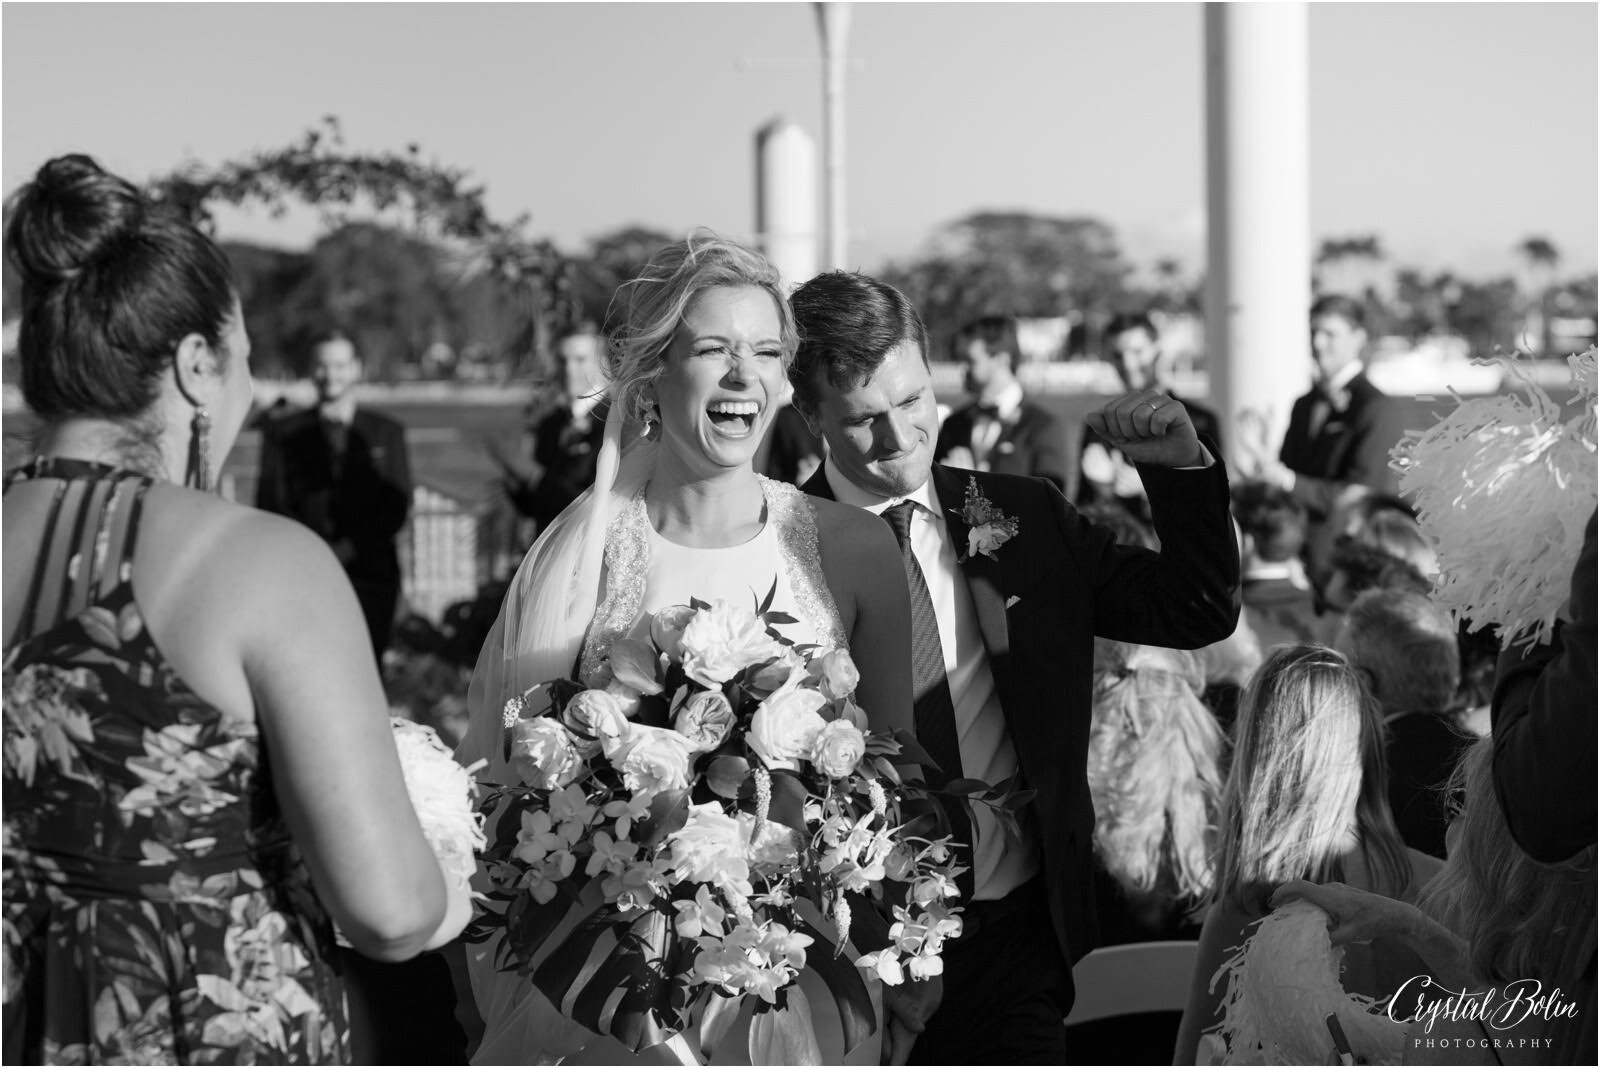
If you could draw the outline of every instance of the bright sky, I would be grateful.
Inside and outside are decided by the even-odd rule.
[[[2,152],[0,181],[8,193],[51,155],[81,149],[136,180],[170,169],[188,156],[212,163],[293,141],[326,114],[338,115],[352,147],[397,149],[415,140],[429,157],[473,172],[498,217],[532,211],[534,230],[575,251],[585,239],[632,221],[677,231],[704,224],[736,238],[753,232],[753,132],[782,114],[822,139],[817,17],[810,3],[632,4],[4,4]],[[1137,261],[1175,254],[1192,270],[1203,258],[1203,15],[1199,4],[854,4],[848,135],[852,263],[870,269],[916,248],[936,226],[982,207],[1093,215],[1112,223]],[[1512,246],[1531,233],[1549,236],[1563,253],[1562,274],[1597,266],[1597,7],[1593,4],[1317,4],[1309,12],[1312,238],[1377,232],[1396,261],[1484,276],[1514,269]],[[285,218],[224,216],[223,235],[303,246],[316,230],[309,211]]]

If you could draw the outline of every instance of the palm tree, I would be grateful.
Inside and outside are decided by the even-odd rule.
[[[1529,235],[1515,249],[1523,258],[1527,273],[1528,302],[1524,339],[1536,352],[1543,353],[1549,349],[1547,301],[1554,284],[1554,272],[1560,260],[1560,251],[1549,239],[1541,235]]]

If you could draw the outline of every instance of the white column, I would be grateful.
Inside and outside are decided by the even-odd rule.
[[[1206,336],[1212,400],[1223,420],[1232,464],[1240,462],[1239,414],[1250,409],[1266,417],[1271,454],[1275,458],[1294,398],[1308,388],[1310,377],[1308,324],[1311,258],[1309,230],[1307,4],[1295,2],[1207,4],[1205,9],[1208,229]]]
[[[756,136],[757,169],[756,224],[760,245],[791,288],[807,281],[817,273],[818,218],[816,149],[812,138],[798,125],[778,117],[759,130]]]
[[[850,21],[850,4],[840,2],[825,2],[816,4],[824,56],[824,110],[826,197],[827,204],[825,266],[830,269],[847,269],[847,222],[845,188],[845,85],[847,40]]]

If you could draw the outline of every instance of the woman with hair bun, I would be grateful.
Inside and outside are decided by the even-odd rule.
[[[156,213],[133,186],[79,154],[50,160],[16,196],[4,244],[22,282],[21,391],[40,424],[36,458],[6,476],[4,518],[4,1060],[9,1063],[350,1063],[344,989],[333,961],[333,921],[361,953],[396,962],[452,939],[471,912],[466,893],[450,891],[409,802],[361,612],[332,552],[304,526],[220,499],[209,489],[250,408],[249,342],[227,260],[214,243],[187,223]]]

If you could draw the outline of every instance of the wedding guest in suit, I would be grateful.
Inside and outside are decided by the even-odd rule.
[[[604,399],[604,379],[600,364],[603,339],[587,323],[561,337],[555,345],[561,391],[553,406],[533,415],[530,426],[531,447],[519,451],[494,438],[485,443],[491,459],[500,466],[506,495],[518,512],[535,520],[541,531],[594,482],[595,468],[608,408]]]
[[[312,377],[319,396],[316,408],[281,417],[263,440],[256,504],[260,509],[298,519],[328,542],[354,587],[365,617],[374,652],[380,660],[388,646],[401,584],[396,538],[409,516],[412,486],[404,426],[392,418],[357,406],[354,390],[362,375],[362,362],[350,338],[336,329],[320,335],[312,345]]]
[[[357,406],[354,389],[362,376],[362,363],[352,341],[342,331],[330,330],[317,337],[312,346],[312,378],[319,396],[316,408],[281,417],[264,436],[256,506],[300,521],[325,539],[343,566],[361,606],[373,650],[380,664],[389,644],[400,591],[400,569],[395,539],[408,518],[412,487],[404,427],[392,418]],[[438,952],[427,953],[402,964],[379,963],[344,949],[340,952],[347,981],[353,1047],[357,1063],[463,1063],[466,1037],[453,1015],[455,998],[447,966]]]
[[[1170,389],[1168,363],[1162,352],[1158,330],[1148,315],[1137,313],[1118,315],[1109,322],[1104,335],[1110,363],[1117,372],[1125,390],[1152,389],[1162,391],[1184,406],[1198,434],[1216,443],[1220,452],[1222,440],[1219,422],[1211,409],[1176,394]],[[1078,480],[1074,499],[1081,505],[1092,503],[1117,503],[1137,516],[1148,517],[1148,506],[1137,471],[1122,453],[1086,426],[1080,439]]]
[[[934,453],[935,461],[979,471],[1044,477],[1063,489],[1068,471],[1065,428],[1053,413],[1027,400],[1016,373],[1021,354],[1015,319],[991,315],[969,324],[957,335],[956,352],[964,368],[965,388],[971,402],[953,412],[940,429]]]
[[[765,476],[798,486],[809,480],[820,466],[825,450],[824,441],[807,426],[804,419],[793,406],[791,394],[776,410],[766,437],[756,452],[755,469]]]
[[[1389,452],[1404,434],[1393,406],[1366,375],[1365,352],[1368,340],[1365,312],[1360,303],[1346,296],[1328,295],[1315,302],[1310,312],[1311,342],[1314,365],[1312,388],[1295,401],[1277,462],[1263,464],[1263,477],[1287,490],[1305,505],[1314,522],[1324,522],[1337,511],[1340,504],[1367,492],[1396,494],[1398,476],[1389,468]]]
[[[920,1064],[1065,1063],[1063,1019],[1073,1000],[1071,965],[1097,943],[1092,877],[1094,817],[1086,774],[1096,637],[1193,649],[1231,634],[1238,619],[1238,553],[1228,512],[1227,475],[1220,458],[1198,439],[1183,406],[1151,390],[1122,395],[1089,419],[1141,467],[1162,551],[1117,545],[1112,533],[1083,519],[1048,480],[958,469],[932,463],[938,429],[926,330],[916,310],[899,290],[861,274],[832,272],[806,282],[791,298],[802,340],[791,373],[798,409],[827,440],[829,456],[806,490],[879,513],[895,531],[912,596],[916,737],[939,765],[933,786],[962,775],[995,784],[1012,778],[1037,794],[1020,812],[1021,837],[1008,836],[989,807],[956,801],[946,807],[959,841],[973,841],[962,937],[946,945],[943,980],[885,988],[886,1054]]]
[[[1456,691],[1459,681],[1459,656],[1454,623],[1426,596],[1416,592],[1377,589],[1362,594],[1351,607],[1334,645],[1365,675],[1383,714],[1390,806],[1403,841],[1412,848],[1443,859],[1449,815],[1444,787],[1469,741],[1453,724]]]
[[[1313,591],[1299,556],[1306,540],[1307,521],[1304,507],[1287,492],[1257,481],[1243,484],[1235,492],[1235,513],[1242,535],[1244,612],[1264,648],[1314,641],[1316,632],[1316,616]]]

